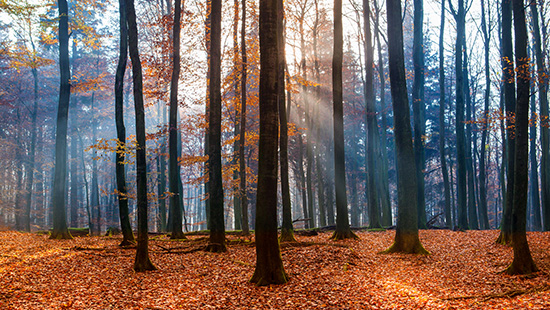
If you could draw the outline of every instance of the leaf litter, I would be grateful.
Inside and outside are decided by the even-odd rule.
[[[421,242],[432,255],[378,254],[391,245],[395,232],[358,232],[360,240],[330,241],[330,232],[323,232],[316,236],[297,236],[299,243],[281,243],[283,263],[290,280],[284,285],[257,287],[247,282],[254,272],[255,260],[254,238],[248,240],[228,234],[228,252],[220,254],[207,253],[201,250],[208,240],[202,236],[189,236],[187,240],[172,241],[164,236],[156,236],[150,240],[150,257],[159,270],[145,273],[135,273],[132,268],[135,250],[117,247],[121,240],[117,237],[79,237],[72,240],[50,240],[41,235],[15,232],[0,232],[0,309],[550,309],[550,276],[549,233],[531,232],[528,237],[533,257],[541,271],[531,276],[510,276],[500,273],[513,260],[511,247],[494,244],[499,231],[478,231],[456,232],[444,230],[425,230],[420,232]]]

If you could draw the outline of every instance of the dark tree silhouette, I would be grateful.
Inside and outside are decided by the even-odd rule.
[[[277,236],[277,181],[278,115],[279,51],[278,27],[282,16],[278,10],[278,0],[260,0],[260,87],[259,91],[260,105],[260,128],[257,199],[256,224],[256,269],[250,281],[258,286],[287,283],[287,277],[282,262]]]
[[[68,43],[69,39],[68,26],[68,5],[66,0],[58,0],[59,20],[59,49],[60,79],[59,102],[57,116],[55,151],[54,183],[52,192],[53,222],[53,230],[50,239],[73,239],[67,228],[66,216],[65,195],[67,168],[67,135],[68,113],[70,98],[70,73]]]
[[[134,4],[134,0],[126,0],[126,6],[128,30],[128,40],[130,56],[132,64],[133,89],[136,124],[136,138],[137,142],[136,153],[136,172],[137,194],[137,224],[138,228],[137,237],[137,247],[134,268],[135,272],[140,272],[157,269],[150,260],[148,253],[148,217],[147,194],[147,178],[146,155],[145,116],[144,110],[142,69],[138,47],[138,32]]]
[[[384,253],[402,252],[407,253],[428,254],[419,241],[417,217],[416,198],[417,191],[416,182],[415,160],[413,147],[409,105],[408,101],[404,62],[401,11],[401,0],[387,0],[388,44],[390,79],[395,129],[396,157],[398,177],[398,214],[397,225],[394,244]]]

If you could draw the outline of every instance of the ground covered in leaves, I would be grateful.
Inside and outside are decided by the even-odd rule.
[[[291,281],[284,285],[257,287],[247,282],[254,272],[255,256],[254,239],[247,240],[236,236],[229,236],[228,253],[214,254],[198,250],[206,241],[205,236],[190,236],[188,241],[171,241],[163,236],[150,237],[151,258],[159,271],[135,274],[132,268],[135,250],[118,248],[119,237],[80,237],[68,241],[50,240],[42,235],[13,232],[0,232],[0,309],[550,309],[550,233],[529,233],[528,237],[534,258],[541,271],[529,277],[510,276],[500,273],[512,260],[512,248],[494,244],[498,231],[479,231],[457,232],[442,230],[420,232],[423,245],[432,255],[426,256],[377,254],[391,245],[395,232],[358,232],[360,240],[329,241],[329,232],[310,237],[297,236],[299,243],[281,243],[283,262]]]

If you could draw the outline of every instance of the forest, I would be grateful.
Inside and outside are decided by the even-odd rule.
[[[4,309],[325,309],[545,309],[550,307],[550,166],[548,82],[550,6],[544,0],[331,0],[147,0],[0,0],[0,307]]]

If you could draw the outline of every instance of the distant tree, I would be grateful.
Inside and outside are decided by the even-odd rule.
[[[390,79],[394,117],[397,171],[398,175],[397,185],[398,195],[398,212],[397,225],[394,243],[385,253],[401,252],[405,253],[428,254],[420,242],[418,232],[416,197],[417,192],[416,181],[416,169],[412,138],[412,133],[410,119],[410,113],[405,75],[401,10],[401,0],[386,0],[387,11],[388,45]]]
[[[530,252],[526,236],[526,220],[528,193],[528,165],[529,161],[528,157],[529,141],[529,117],[530,63],[527,51],[528,39],[525,14],[526,7],[523,0],[512,0],[515,42],[515,58],[517,66],[516,80],[517,86],[517,95],[515,119],[515,164],[513,173],[514,181],[513,208],[511,220],[511,238],[514,255],[514,259],[511,265],[506,269],[506,273],[511,274],[529,274],[538,271]]]
[[[418,222],[419,228],[426,228],[425,191],[424,168],[425,170],[425,154],[423,137],[425,136],[425,104],[424,100],[425,74],[425,68],[423,30],[423,19],[424,15],[423,6],[423,0],[414,0],[414,9],[413,54],[414,76],[412,93],[413,107],[414,135],[414,151],[415,155],[417,187],[418,195],[417,193]]]
[[[138,229],[137,242],[137,247],[134,268],[135,272],[141,272],[149,270],[155,270],[156,268],[152,263],[148,254],[148,218],[147,195],[147,178],[146,155],[145,118],[144,112],[143,85],[142,69],[138,47],[138,32],[134,4],[134,0],[126,0],[126,5],[128,32],[128,39],[130,56],[132,64],[134,102],[135,107],[136,129],[136,138],[137,142],[136,153],[136,168]]]
[[[221,92],[220,88],[221,84],[221,34],[222,4],[222,0],[211,0],[211,24],[210,35],[211,37],[209,55],[210,53],[209,70],[210,74],[209,81],[209,137],[209,158],[208,162],[209,180],[210,228],[210,238],[207,250],[213,252],[226,252],[225,239],[224,212],[224,199],[222,177],[221,146],[221,117],[222,111]]]
[[[487,184],[486,177],[487,173],[486,168],[486,148],[489,131],[488,126],[490,95],[490,88],[491,84],[490,75],[490,60],[489,56],[490,48],[490,32],[488,28],[490,25],[490,15],[486,16],[485,1],[481,0],[481,25],[484,44],[485,78],[485,87],[484,100],[482,136],[480,151],[479,178],[479,201],[480,227],[483,229],[489,229],[488,213],[487,206]]]
[[[181,0],[175,0],[174,9],[173,38],[172,65],[173,67],[170,88],[169,134],[169,179],[170,201],[170,211],[172,218],[170,230],[171,234],[171,239],[184,239],[182,228],[182,207],[180,204],[180,195],[182,195],[179,189],[180,173],[180,168],[178,164],[178,141],[177,137],[178,131],[177,121],[178,115],[178,84],[181,66],[180,61],[180,44],[181,22]]]
[[[70,74],[68,45],[69,41],[68,22],[68,5],[66,0],[58,0],[59,20],[59,44],[60,80],[59,103],[57,117],[55,153],[54,183],[52,193],[53,217],[53,230],[50,239],[73,239],[67,228],[65,197],[67,166],[67,135],[68,113],[70,98]]]
[[[260,133],[256,223],[256,269],[250,281],[258,286],[287,283],[287,277],[282,262],[277,236],[277,186],[278,180],[277,176],[278,122],[278,90],[280,56],[278,33],[282,15],[278,10],[279,0],[260,0],[260,63],[261,67],[260,74]]]
[[[350,228],[348,213],[348,207],[346,191],[344,136],[343,111],[342,80],[343,46],[342,11],[342,0],[334,0],[334,45],[332,65],[333,96],[334,152],[335,178],[336,208],[337,213],[336,220],[336,229],[331,238],[337,240],[352,238],[357,238]]]
[[[376,183],[377,170],[375,158],[378,152],[377,147],[379,138],[378,135],[378,128],[375,104],[375,96],[373,84],[373,69],[374,65],[373,60],[374,53],[372,40],[372,36],[370,24],[370,16],[371,12],[368,0],[363,0],[363,8],[364,30],[365,40],[364,44],[365,56],[365,78],[364,93],[366,108],[367,140],[367,173],[369,224],[369,228],[377,228],[381,227],[380,222],[380,217],[379,200]]]

